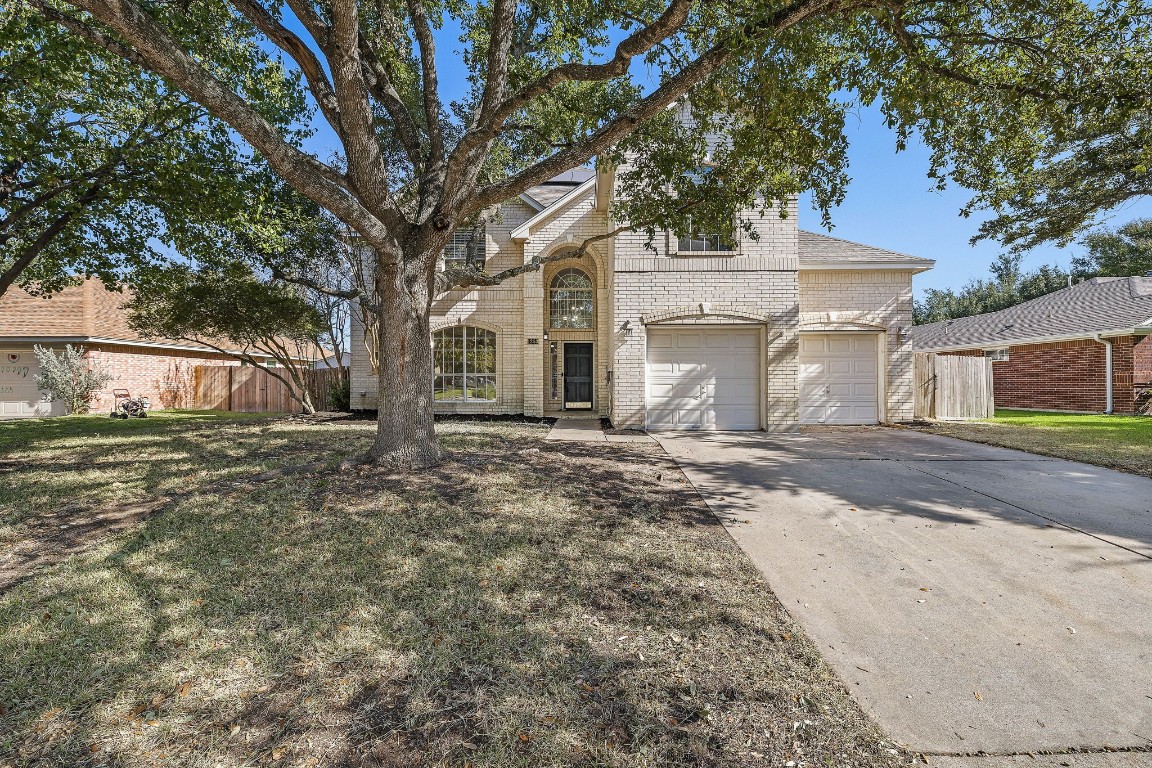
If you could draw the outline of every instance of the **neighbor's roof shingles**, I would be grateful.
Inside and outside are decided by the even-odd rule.
[[[917,350],[959,349],[1009,345],[1014,343],[1085,337],[1100,333],[1129,330],[1152,325],[1152,277],[1094,278],[1055,292],[1000,311],[913,327],[911,331],[912,347]]]
[[[99,279],[89,278],[82,284],[68,287],[47,298],[34,296],[14,285],[0,299],[0,341],[14,339],[39,341],[90,340],[155,345],[216,351],[205,345],[189,341],[145,337],[130,328],[127,312],[121,307],[132,295],[109,290]],[[321,358],[327,353],[309,347],[304,353],[310,358]],[[224,341],[216,341],[217,346],[228,350],[236,345]]]

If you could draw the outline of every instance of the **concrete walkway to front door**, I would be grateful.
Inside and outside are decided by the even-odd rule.
[[[803,432],[795,435],[662,433],[657,436],[732,535],[765,575],[776,595],[804,627],[864,707],[892,737],[949,768],[1007,766],[1152,767],[1152,480],[1096,467],[903,430],[862,428]],[[1031,752],[1068,753],[1032,762]],[[1104,754],[1109,749],[1137,750],[1123,754]],[[981,752],[997,757],[956,758]]]
[[[596,418],[566,418],[557,420],[545,439],[552,441],[587,442],[636,443],[634,442],[655,443],[654,439],[643,433],[629,434],[609,434],[602,429],[600,419]]]

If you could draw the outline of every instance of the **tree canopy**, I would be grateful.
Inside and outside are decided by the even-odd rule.
[[[1040,172],[1056,150],[1101,120],[1112,126],[1134,105],[1147,105],[1148,7],[1139,0],[994,0],[980,4],[924,0],[743,0],[724,4],[694,0],[621,0],[614,2],[487,0],[208,0],[190,5],[134,0],[25,0],[76,35],[164,78],[245,139],[289,185],[349,226],[372,255],[371,279],[380,303],[380,426],[374,457],[420,467],[438,460],[430,397],[429,313],[434,293],[452,285],[495,284],[553,256],[493,274],[465,268],[438,282],[437,257],[454,229],[486,215],[495,205],[574,166],[591,162],[618,170],[614,220],[647,233],[732,230],[735,210],[779,215],[792,197],[806,190],[825,213],[842,198],[847,180],[844,118],[861,105],[879,103],[901,146],[915,134],[932,150],[931,176],[975,190],[975,204],[1006,208],[1043,198],[1050,186]],[[340,142],[332,158],[304,152],[263,110],[257,94],[221,73],[216,59],[230,59],[237,37],[275,48],[306,87],[310,104]],[[444,101],[437,52],[449,27],[460,29],[458,47],[469,85],[463,98]]]
[[[1130,276],[1141,276],[1152,274],[1152,219],[1135,219],[1114,229],[1103,229],[1089,233],[1081,241],[1086,250],[1084,254],[1072,260],[1072,268],[1078,275],[1123,277]]]
[[[1019,254],[1002,254],[989,266],[990,278],[970,280],[959,289],[927,289],[922,300],[914,303],[914,320],[917,325],[1001,310],[1064,288],[1069,285],[1070,273],[1055,265],[1043,265],[1031,271],[1024,271],[1021,267],[1023,256]]]
[[[225,231],[274,226],[275,220],[261,221],[261,197],[272,194],[268,182],[275,178],[225,124],[180,91],[170,88],[161,78],[60,28],[57,24],[17,3],[0,8],[0,294],[17,281],[47,293],[58,289],[74,274],[98,275],[109,285],[147,265],[166,262],[174,253],[188,260],[213,254]],[[231,39],[233,63],[220,56],[219,71],[234,70],[233,79],[251,79],[251,89],[262,94],[260,107],[292,137],[293,123],[304,115],[303,97],[284,70],[249,40]]]

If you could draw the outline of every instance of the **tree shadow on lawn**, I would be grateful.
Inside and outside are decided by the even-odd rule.
[[[640,448],[547,444],[524,434],[487,441],[465,434],[444,440],[456,459],[421,475],[390,475],[368,467],[334,477],[315,476],[196,496],[149,520],[133,536],[76,559],[0,598],[0,729],[0,756],[18,765],[276,765],[369,766],[436,765],[753,765],[799,758],[830,765],[891,765],[898,761],[732,543],[664,455]]]
[[[364,449],[369,438],[367,429],[337,430],[287,422],[262,423],[221,421],[191,429],[179,429],[182,423],[169,420],[148,431],[86,433],[53,443],[48,440],[11,452],[0,472],[6,491],[0,498],[0,593],[29,574],[33,566],[55,561],[97,543],[143,519],[172,498],[201,491],[215,484],[239,481],[265,470],[304,460],[338,460]]]

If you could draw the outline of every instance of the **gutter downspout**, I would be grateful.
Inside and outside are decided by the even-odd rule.
[[[1093,338],[1098,342],[1105,345],[1106,349],[1106,405],[1105,414],[1112,414],[1114,406],[1113,397],[1113,343],[1102,338],[1101,334],[1097,333]]]

